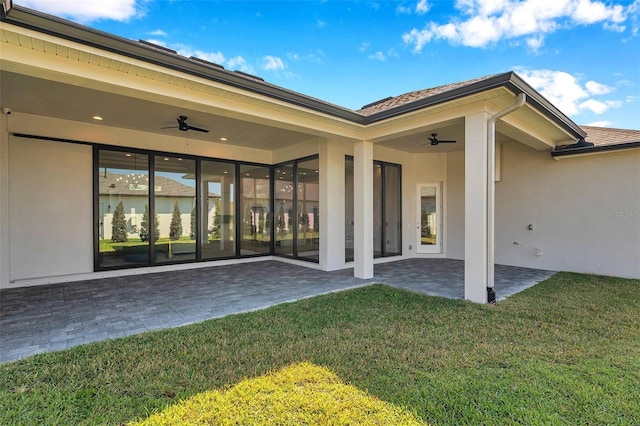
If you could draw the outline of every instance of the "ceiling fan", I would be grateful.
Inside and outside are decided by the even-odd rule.
[[[209,130],[189,125],[186,121],[188,117],[186,116],[180,116],[177,118],[178,126],[162,127],[162,129],[177,128],[181,131],[185,131],[192,130],[200,132],[208,133],[210,131]]]
[[[433,133],[432,132],[431,137],[428,137],[429,143],[432,146],[436,146],[441,143],[455,143],[458,141],[452,140],[441,140],[437,139],[437,133]],[[424,146],[428,144],[426,143],[419,146]]]

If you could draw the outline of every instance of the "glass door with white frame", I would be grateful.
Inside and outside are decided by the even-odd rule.
[[[442,253],[442,214],[441,183],[427,183],[425,184],[418,184],[418,212],[417,235],[417,253]]]

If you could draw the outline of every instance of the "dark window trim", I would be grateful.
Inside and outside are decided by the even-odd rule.
[[[319,260],[312,259],[308,258],[300,257],[298,251],[298,223],[299,217],[298,210],[298,164],[302,162],[314,160],[320,160],[319,153],[279,163],[274,165],[272,176],[273,180],[272,193],[273,193],[272,200],[275,208],[275,170],[279,167],[292,166],[292,179],[293,183],[292,194],[293,225],[292,242],[292,255],[276,253],[275,248],[275,237],[272,237],[272,252],[274,256],[291,259],[299,260],[318,264]],[[276,211],[272,210],[271,220],[272,234],[275,232],[275,219]]]
[[[376,247],[374,247],[374,259],[387,257],[400,256],[403,254],[403,244],[402,235],[403,231],[402,198],[402,165],[397,163],[393,163],[374,159],[372,163],[373,168],[377,164],[381,165],[381,192],[380,196],[382,208],[381,209],[381,247],[380,254],[376,256],[375,251]],[[398,181],[399,191],[398,195],[400,212],[399,217],[399,241],[400,249],[399,253],[387,253],[386,246],[386,190],[385,176],[387,167],[394,167],[398,169]],[[355,161],[355,157],[352,155],[345,155],[345,167],[348,160]],[[345,262],[354,261],[354,257],[347,257],[345,249]],[[345,233],[346,231],[346,223],[345,221]]]
[[[213,259],[203,259],[200,245],[201,214],[197,218],[196,226],[197,230],[196,241],[196,258],[185,260],[158,263],[154,261],[155,251],[155,233],[150,231],[149,242],[149,255],[147,264],[141,264],[109,266],[100,266],[99,237],[96,224],[99,223],[99,191],[98,178],[99,154],[100,150],[146,155],[148,159],[149,187],[149,217],[155,218],[155,156],[162,156],[188,159],[195,161],[196,185],[196,211],[200,212],[202,208],[200,189],[201,183],[201,161],[207,161],[220,162],[234,165],[235,180],[234,191],[234,212],[238,212],[241,200],[240,170],[242,166],[248,166],[263,167],[269,170],[269,187],[273,188],[273,171],[275,166],[261,163],[224,159],[171,152],[159,151],[106,144],[77,141],[43,137],[32,137],[36,139],[49,140],[57,142],[75,143],[93,146],[93,206],[94,228],[93,232],[94,262],[94,272],[183,264],[209,262],[221,260],[240,259],[273,256],[273,239],[271,239],[268,253],[241,254],[241,226],[239,226],[240,216],[234,213],[234,221],[235,255],[221,257]],[[273,204],[273,192],[270,198],[270,204]],[[153,222],[151,218],[150,226]]]

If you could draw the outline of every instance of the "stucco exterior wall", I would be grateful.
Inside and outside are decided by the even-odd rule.
[[[447,201],[447,232],[446,236],[447,252],[447,257],[454,259],[464,259],[464,241],[465,223],[464,219],[465,199],[465,192],[464,183],[465,179],[464,160],[464,151],[456,151],[447,154],[447,188],[448,192]]]
[[[612,152],[603,154],[554,160],[545,152],[538,152],[516,142],[503,145],[502,160],[502,181],[496,184],[496,263],[532,267],[551,270],[571,271],[634,278],[640,278],[640,150]]]
[[[495,263],[560,271],[568,271],[634,278],[640,278],[640,150],[614,152],[555,160],[548,153],[534,150],[520,143],[513,142],[502,145],[501,181],[496,183]],[[464,259],[464,152],[455,152],[448,155],[448,258]]]
[[[91,146],[9,137],[9,190],[10,286],[20,286],[21,280],[91,272],[93,268],[92,217],[92,151]]]

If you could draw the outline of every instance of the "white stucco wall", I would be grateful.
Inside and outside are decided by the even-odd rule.
[[[464,151],[455,151],[447,154],[447,232],[446,236],[447,252],[447,257],[454,259],[464,259],[464,240],[465,224],[464,219],[465,199],[464,201],[465,193],[464,182],[465,178],[464,163]]]
[[[553,160],[548,153],[535,151],[521,144],[512,143],[503,145],[502,170],[502,181],[496,184],[496,263],[625,277],[640,278],[640,150],[614,152],[559,160]],[[533,230],[527,228],[531,223]]]
[[[522,144],[514,142],[503,144],[501,181],[496,183],[495,263],[560,271],[568,271],[634,278],[640,278],[640,150],[612,152],[581,157],[567,158],[556,161],[546,152],[536,151]],[[464,259],[464,154],[456,151],[448,156],[448,258]],[[533,230],[527,229],[531,223]]]
[[[92,219],[92,151],[91,146],[9,137],[9,189],[10,287],[20,286],[22,280],[90,272],[93,270]]]

